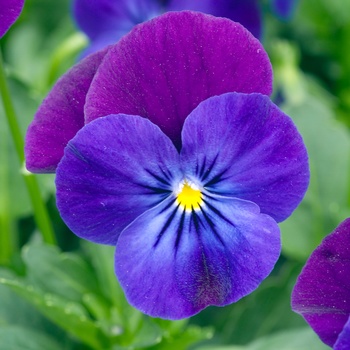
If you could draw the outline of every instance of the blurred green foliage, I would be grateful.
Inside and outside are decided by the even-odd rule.
[[[269,12],[264,13],[264,43],[273,63],[275,79],[275,99],[280,101],[281,108],[292,117],[303,137],[309,153],[311,172],[310,187],[304,200],[291,217],[281,224],[283,253],[272,274],[255,292],[234,304],[223,308],[210,307],[190,320],[171,322],[147,317],[128,305],[114,275],[113,268],[113,249],[79,241],[64,225],[55,208],[53,176],[43,175],[40,179],[60,247],[47,246],[41,243],[33,222],[32,211],[19,173],[24,170],[17,160],[1,106],[0,112],[0,235],[10,231],[14,251],[10,261],[0,271],[0,350],[153,349],[263,350],[268,349],[292,350],[321,349],[325,348],[300,317],[290,310],[290,293],[303,264],[311,252],[329,232],[350,214],[350,2],[342,0],[309,0],[300,2],[291,21],[284,23],[275,18]],[[21,17],[0,43],[9,78],[10,87],[23,134],[41,101],[54,82],[76,61],[77,55],[87,42],[83,34],[77,32],[71,17],[69,0],[27,0]]]

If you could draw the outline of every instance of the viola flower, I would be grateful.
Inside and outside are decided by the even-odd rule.
[[[204,100],[186,118],[182,127],[180,152],[162,130],[148,119],[136,115],[114,114],[99,118],[84,126],[67,145],[64,156],[58,166],[56,175],[57,203],[61,216],[72,231],[80,237],[98,243],[115,245],[115,272],[128,300],[132,305],[148,315],[169,319],[179,319],[192,316],[209,305],[223,306],[236,301],[254,290],[271,271],[280,254],[280,233],[277,223],[289,216],[301,200],[307,188],[309,177],[307,154],[301,138],[290,118],[276,107],[267,96],[260,94],[227,93]]]
[[[101,49],[108,45],[113,44],[126,34],[136,25],[151,19],[168,11],[172,11],[191,10],[211,14],[218,17],[226,17],[240,23],[253,33],[256,37],[260,36],[261,19],[259,5],[257,0],[189,0],[74,0],[73,5],[73,11],[74,17],[79,28],[89,37],[91,44],[83,54],[85,56]]]
[[[83,56],[90,54],[116,42],[136,25],[153,18],[167,11],[175,11],[188,10],[197,11],[213,15],[219,17],[226,17],[241,24],[251,32],[256,38],[260,39],[262,32],[262,12],[260,0],[74,0],[73,5],[73,14],[78,27],[87,35],[92,44],[84,51]],[[280,19],[288,19],[291,15],[296,4],[296,0],[271,0],[271,9]]]
[[[147,118],[160,127],[163,132],[171,139],[177,148],[181,149],[181,133],[184,120],[199,103],[210,97],[228,92],[259,93],[270,95],[272,91],[272,71],[269,59],[261,43],[239,24],[226,19],[189,11],[170,12],[137,26],[116,44],[87,57],[76,65],[57,82],[38,110],[27,132],[25,152],[27,169],[35,173],[54,172],[63,155],[64,148],[84,124],[102,116],[121,113],[141,116]]]
[[[0,38],[4,36],[8,30],[17,19],[19,16],[22,10],[24,4],[24,0],[0,0]]]
[[[345,350],[350,349],[350,284],[349,280],[350,270],[350,218],[343,222],[328,236],[327,236],[311,255],[305,265],[297,281],[292,294],[292,307],[294,311],[301,314],[317,334],[323,342],[331,347],[335,350]]]

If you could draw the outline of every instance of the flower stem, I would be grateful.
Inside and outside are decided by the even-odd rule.
[[[34,216],[37,225],[42,235],[45,242],[49,244],[55,244],[56,242],[52,225],[45,205],[42,199],[37,181],[34,175],[22,170],[23,176],[33,208]],[[20,163],[24,165],[25,161],[24,152],[24,144],[14,107],[12,102],[10,92],[6,80],[2,57],[0,51],[0,94],[3,102],[5,114]]]
[[[8,169],[5,165],[0,168],[0,189],[1,193],[0,200],[0,265],[9,265],[12,256],[15,249],[14,248],[13,239],[14,241],[14,232],[12,232],[12,227],[10,218],[9,201],[9,193],[8,188],[9,182]],[[8,151],[7,147],[8,143],[8,137],[4,133],[0,140],[0,160],[1,164],[6,164],[8,160]]]

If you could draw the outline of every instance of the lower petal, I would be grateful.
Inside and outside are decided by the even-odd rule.
[[[200,209],[189,212],[183,210],[176,203],[175,197],[169,198],[154,208],[146,212],[138,218],[122,232],[117,243],[115,262],[116,273],[130,303],[145,313],[155,317],[178,319],[190,317],[209,305],[223,306],[236,301],[253,291],[271,271],[280,254],[280,238],[278,226],[272,218],[259,212],[258,207],[253,203],[236,199],[206,197]]]

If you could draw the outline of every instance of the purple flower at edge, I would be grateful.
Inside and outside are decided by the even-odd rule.
[[[319,336],[321,340],[335,350],[346,350],[350,349],[350,240],[350,218],[343,222],[328,236],[327,236],[311,255],[305,265],[297,281],[292,294],[292,307],[294,311],[301,314]]]
[[[0,0],[0,38],[2,38],[17,19],[19,16],[22,10],[24,4],[24,0]]]

